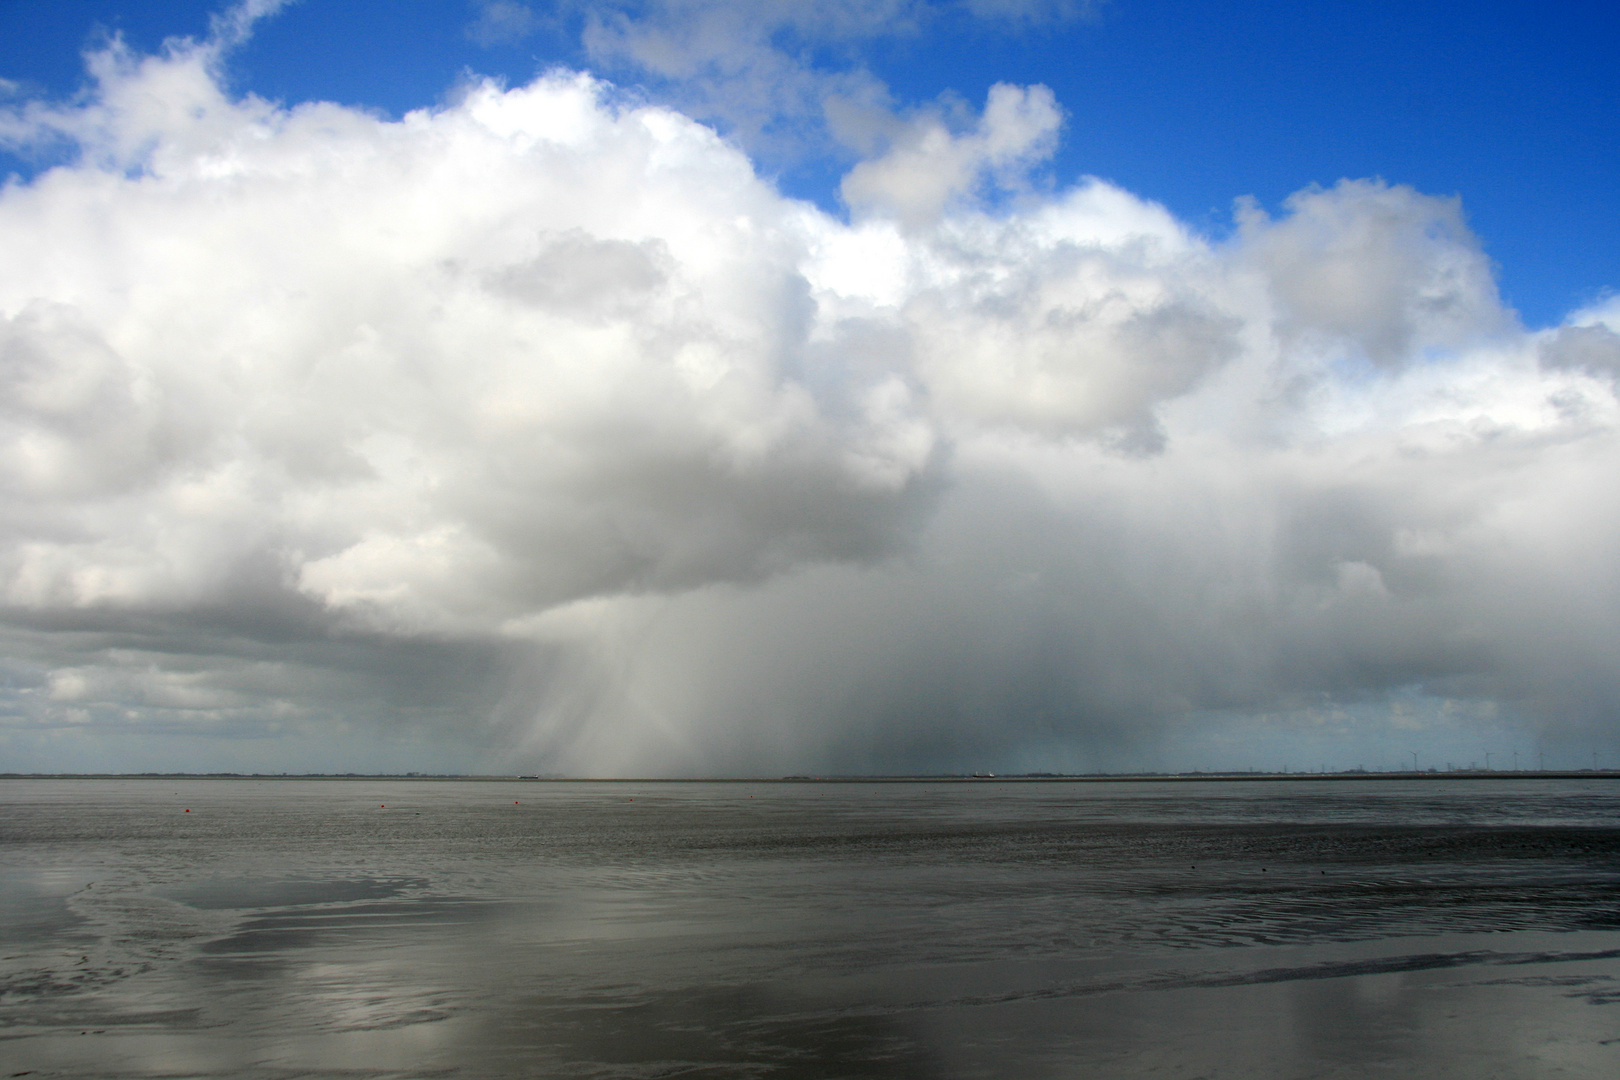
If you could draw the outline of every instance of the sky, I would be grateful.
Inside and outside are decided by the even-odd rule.
[[[487,772],[649,776],[1411,767],[1620,767],[1620,215],[1616,211],[1616,16],[1577,4],[1268,4],[1051,0],[751,2],[33,3],[0,12],[0,643],[0,771]]]

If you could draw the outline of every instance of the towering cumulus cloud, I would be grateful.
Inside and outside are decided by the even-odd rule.
[[[220,55],[239,26],[144,57],[114,46],[92,57],[93,92],[69,105],[23,104],[0,116],[9,143],[71,152],[67,163],[0,191],[0,583],[4,603],[6,750],[19,767],[114,766],[136,746],[190,747],[188,764],[320,767],[333,746],[363,767],[397,764],[362,748],[392,739],[466,750],[445,759],[594,773],[1125,767],[1240,715],[1283,725],[1352,719],[1367,701],[1424,701],[1413,725],[1503,716],[1549,738],[1603,726],[1620,687],[1616,308],[1592,309],[1553,330],[1528,333],[1504,307],[1457,202],[1367,180],[1297,193],[1277,221],[1245,206],[1233,239],[1211,244],[1153,205],[1098,180],[1039,195],[1022,178],[1052,148],[1063,114],[1045,88],[998,85],[966,126],[923,114],[901,123],[843,182],[849,220],[779,195],[736,147],[681,113],[628,100],[592,76],[557,70],[517,89],[472,82],[448,105],[391,120],[325,103],[284,107],[221,89]]]

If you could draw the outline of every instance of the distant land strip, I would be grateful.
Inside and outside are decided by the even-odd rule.
[[[1051,773],[998,774],[836,775],[794,775],[775,777],[601,777],[522,774],[334,773],[142,772],[120,773],[34,773],[0,772],[0,780],[87,780],[176,779],[371,781],[428,781],[587,783],[761,783],[784,784],[823,783],[1053,783],[1325,781],[1560,779],[1620,779],[1620,769],[1545,770],[1475,770],[1398,771],[1284,772],[1241,771],[1229,772],[1055,774]]]

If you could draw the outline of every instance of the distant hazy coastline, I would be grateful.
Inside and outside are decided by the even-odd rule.
[[[778,777],[736,776],[694,777],[615,777],[494,774],[354,773],[246,773],[224,772],[198,773],[0,773],[0,780],[125,780],[152,779],[420,781],[586,783],[759,783],[782,784],[819,783],[1060,783],[1187,782],[1465,780],[1529,780],[1620,779],[1620,770],[1604,769],[1568,770],[1453,770],[1387,772],[1353,771],[1317,773],[1293,772],[1231,772],[1052,774],[1043,773],[972,776],[957,774],[880,775],[794,775]]]

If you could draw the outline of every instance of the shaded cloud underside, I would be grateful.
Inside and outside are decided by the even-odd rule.
[[[1616,470],[1620,315],[1612,305],[1530,333],[1500,304],[1487,261],[1455,202],[1368,180],[1299,192],[1276,221],[1245,205],[1233,240],[1212,245],[1151,204],[1098,180],[1042,195],[1023,180],[1052,148],[1062,114],[1044,87],[997,86],[967,124],[925,112],[893,122],[844,180],[850,221],[781,196],[734,145],[676,110],[622,102],[604,82],[561,70],[518,88],[470,84],[454,104],[391,121],[329,104],[283,107],[221,91],[218,40],[143,58],[113,48],[92,58],[95,92],[70,106],[24,103],[0,115],[0,135],[15,144],[67,140],[82,156],[0,195],[0,582],[6,614],[9,739],[130,730],[308,741],[345,725],[376,725],[504,752],[557,771],[656,772],[948,767],[1060,745],[1072,765],[1175,736],[1215,710],[1284,710],[1404,691],[1509,709],[1538,731],[1606,730],[1620,680]],[[519,5],[490,5],[488,33],[521,31]]]

